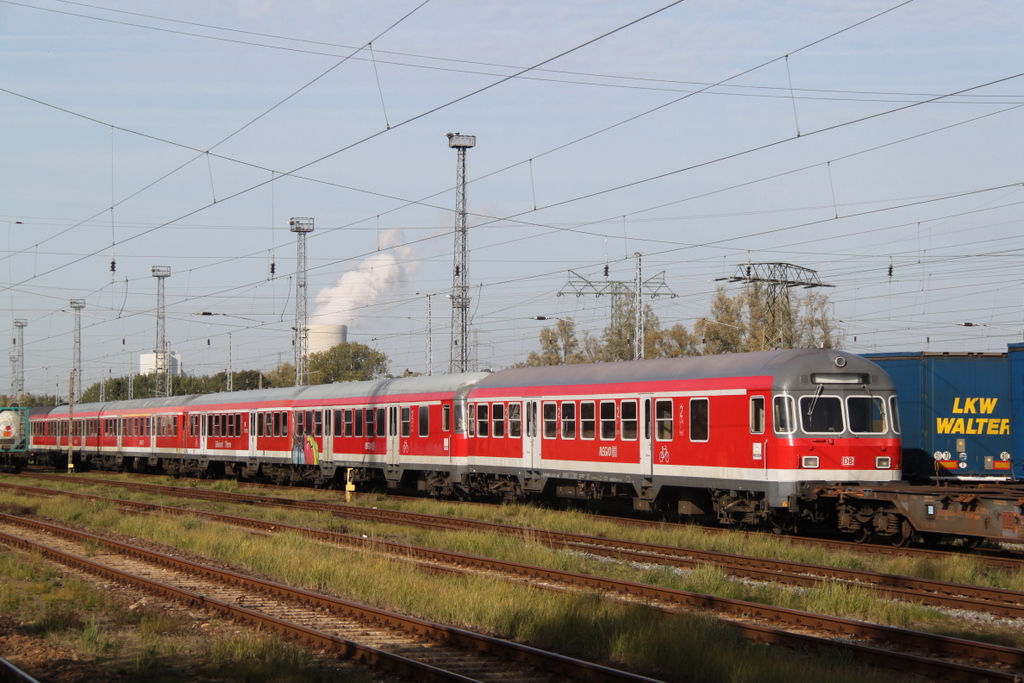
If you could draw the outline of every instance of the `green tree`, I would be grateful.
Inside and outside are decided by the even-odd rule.
[[[309,368],[310,382],[314,384],[326,384],[336,382],[377,379],[387,376],[389,360],[385,354],[358,342],[344,342],[325,351],[309,354]]]
[[[694,333],[700,339],[703,346],[703,353],[708,354],[735,353],[748,350],[746,345],[747,327],[744,317],[744,301],[741,296],[731,297],[724,286],[719,286],[713,299],[708,316],[698,319],[694,326]]]
[[[559,319],[554,328],[545,326],[540,333],[540,352],[530,352],[524,365],[531,366],[543,366],[581,363],[585,360],[581,344],[576,334],[575,324],[572,318]]]

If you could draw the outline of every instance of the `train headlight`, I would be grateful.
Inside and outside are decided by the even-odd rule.
[[[876,469],[891,469],[891,458],[888,456],[880,456],[876,458]]]
[[[801,461],[801,467],[804,469],[817,469],[819,466],[819,460],[818,456],[802,456]]]

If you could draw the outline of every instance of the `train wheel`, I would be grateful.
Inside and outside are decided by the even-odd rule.
[[[863,526],[851,533],[853,541],[860,544],[867,543],[871,538],[871,530]]]
[[[910,544],[914,534],[913,529],[908,521],[904,519],[900,524],[900,530],[885,539],[894,547],[905,547]]]

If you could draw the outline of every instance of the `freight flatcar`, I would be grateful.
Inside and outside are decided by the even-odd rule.
[[[219,474],[325,486],[415,487],[431,495],[509,501],[539,497],[622,500],[636,509],[713,518],[724,524],[790,530],[811,525],[835,527],[839,523],[832,498],[816,499],[808,482],[882,484],[900,479],[899,426],[893,382],[879,366],[856,355],[827,350],[803,349],[727,355],[505,370],[501,371],[79,405],[69,417],[67,405],[36,412],[31,416],[34,448],[57,456],[71,449],[77,463],[111,469],[151,470],[200,476]],[[909,533],[882,505],[878,510],[861,510],[854,524],[882,537]]]
[[[1013,407],[1011,389],[1018,391],[1024,378],[1024,356],[1019,353],[970,353],[899,352],[863,354],[881,367],[893,378],[899,397],[902,429],[903,471],[906,480],[919,482],[962,481],[1002,481],[1024,478],[1024,460],[1012,456],[1023,451],[1014,447],[1017,430],[1013,425],[1022,414]]]

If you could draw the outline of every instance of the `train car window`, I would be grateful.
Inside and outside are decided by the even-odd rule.
[[[787,396],[775,396],[773,403],[773,421],[774,431],[777,433],[789,434],[795,432],[794,405],[793,397]]]
[[[487,437],[489,434],[489,405],[485,403],[481,403],[476,405],[477,428],[476,435],[482,437]]]
[[[375,435],[375,419],[376,411],[372,408],[367,408],[365,411],[365,436],[372,439]]]
[[[418,435],[421,437],[429,436],[429,415],[430,413],[429,406],[418,406]]]
[[[323,411],[324,429],[324,436],[332,436],[332,411],[330,410]]]
[[[571,401],[561,403],[561,435],[563,439],[576,439],[576,403]]]
[[[401,436],[408,437],[411,435],[411,408],[407,406],[401,408]]]
[[[622,439],[627,440],[636,440],[638,435],[637,404],[637,400],[623,400],[620,407],[621,421],[621,431]]]
[[[596,435],[596,426],[595,403],[591,401],[586,401],[580,403],[580,435],[582,439],[595,439]]]
[[[312,412],[313,435],[318,437],[323,435],[323,411],[317,410]],[[309,413],[307,413],[307,420],[309,416]]]
[[[179,416],[172,416],[172,436],[177,437],[179,434]]]
[[[346,437],[352,437],[354,434],[354,415],[352,409],[346,409],[343,411],[344,427],[343,435]]]
[[[218,414],[212,416],[212,427],[211,436],[218,437],[222,435],[221,426],[222,428],[222,416]]]
[[[901,433],[897,400],[897,396],[891,396],[889,400],[890,406],[890,419],[893,430],[897,435]]]
[[[468,415],[468,419],[464,421],[460,418],[459,423],[469,436],[474,436],[476,432],[476,427],[475,423],[476,415],[476,405],[471,403],[466,405],[466,414]]]
[[[290,413],[287,411],[280,411],[281,421],[281,436],[286,438],[289,434],[289,419]]]
[[[494,438],[503,438],[505,434],[505,406],[501,403],[495,403],[492,407],[492,429],[491,433]]]
[[[800,409],[801,427],[805,433],[840,433],[844,431],[842,403],[839,397],[831,396],[821,396],[817,395],[801,397],[799,405]]]
[[[697,442],[707,442],[709,439],[709,400],[706,398],[692,398],[689,403],[690,431],[690,441]]]
[[[522,433],[521,430],[522,425],[521,420],[521,412],[522,408],[520,403],[508,403],[508,432],[510,438],[521,438]]]
[[[553,402],[544,402],[542,405],[543,427],[543,437],[550,439],[556,438],[558,435],[557,404]]]
[[[616,433],[616,406],[614,401],[601,401],[600,406],[601,440],[611,440],[615,439]]]
[[[354,437],[362,437],[364,434],[364,413],[363,409],[354,409]]]
[[[656,439],[660,441],[671,441],[673,437],[674,420],[673,403],[672,399],[659,399],[655,403]]]
[[[193,415],[189,417],[189,421],[190,435],[194,437],[199,436],[199,416]]]
[[[281,436],[281,413],[278,411],[276,411],[271,414],[272,424],[272,431],[268,428],[268,434],[277,437]]]
[[[451,430],[451,406],[448,404],[444,404],[442,407],[442,431],[447,432]]]
[[[386,428],[386,409],[382,407],[377,409],[377,415],[376,420],[378,435],[382,437],[387,435]],[[392,434],[394,434],[394,429],[395,427],[394,422],[392,422]]]
[[[764,433],[765,427],[765,399],[761,396],[753,396],[750,400],[750,430],[751,434],[760,434]]]
[[[862,396],[849,396],[847,400],[847,409],[850,431],[856,433],[882,433],[886,432],[885,407],[884,399],[880,397]]]

